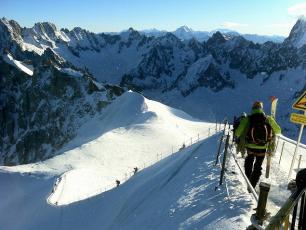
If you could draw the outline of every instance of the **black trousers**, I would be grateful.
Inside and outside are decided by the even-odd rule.
[[[262,173],[262,164],[264,160],[266,151],[265,149],[261,150],[257,149],[247,149],[247,156],[245,160],[245,166],[244,164],[245,169],[245,173],[253,187],[255,188],[259,180]],[[255,159],[255,164],[254,162]]]

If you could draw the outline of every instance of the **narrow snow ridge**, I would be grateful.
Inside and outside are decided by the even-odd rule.
[[[64,205],[90,197],[99,194],[116,186],[115,180],[123,182],[130,177],[134,167],[141,169],[155,163],[161,154],[171,154],[173,146],[176,150],[186,141],[190,142],[190,137],[198,138],[198,134],[207,136],[207,129],[211,124],[198,121],[185,113],[162,104],[145,98],[140,94],[129,91],[120,96],[110,105],[105,110],[102,116],[96,118],[84,125],[80,128],[77,137],[68,144],[62,154],[40,163],[10,167],[0,167],[7,171],[24,172],[42,174],[48,176],[57,176],[58,180],[48,198],[48,203],[56,205]]]

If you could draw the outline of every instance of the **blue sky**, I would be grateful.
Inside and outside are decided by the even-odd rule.
[[[71,29],[77,26],[87,29],[94,32],[101,32],[120,31],[132,27],[138,30],[151,28],[164,29],[170,31],[174,30],[180,26],[185,25],[195,30],[207,31],[220,28],[226,28],[235,30],[243,33],[247,33],[288,35],[299,15],[306,15],[306,2],[299,0],[149,0],[80,0],[0,0],[0,17],[5,17],[9,19],[13,19],[23,26],[32,27],[35,22],[48,21],[55,23],[60,28],[66,28]]]

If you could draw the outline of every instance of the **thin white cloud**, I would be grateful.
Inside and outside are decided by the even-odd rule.
[[[294,26],[295,22],[296,21],[292,21],[288,22],[284,22],[269,24],[264,27],[271,28],[279,28],[290,29]]]
[[[298,3],[300,4],[296,4],[288,8],[288,14],[292,16],[298,17],[302,16],[306,16],[306,3]]]
[[[249,26],[246,24],[239,23],[227,21],[222,23],[224,24],[222,25],[224,28],[231,29],[236,29],[243,28]]]

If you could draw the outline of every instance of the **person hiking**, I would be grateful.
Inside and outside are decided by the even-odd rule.
[[[265,115],[263,108],[263,102],[257,101],[253,103],[251,114],[246,117],[242,119],[239,125],[234,134],[235,138],[239,138],[244,140],[244,144],[247,152],[244,168],[245,168],[245,173],[249,180],[254,189],[260,178],[262,169],[262,164],[264,160],[266,154],[269,147],[269,143],[272,139],[274,135],[281,133],[281,128],[276,122],[273,117]]]
[[[185,149],[186,146],[184,142],[183,145],[178,149],[180,150]]]
[[[134,167],[133,175],[134,174],[135,175],[138,171],[138,167]]]
[[[245,149],[245,144],[244,139],[242,140],[239,139],[241,138],[237,138],[233,137],[235,138],[233,139],[236,146],[236,150],[237,154],[240,153],[241,153],[242,157],[244,158],[246,150]],[[236,118],[238,117],[234,116],[233,129],[233,133],[235,133],[235,132],[239,126],[240,123],[243,118],[247,117],[247,114],[244,112],[243,112],[240,117]]]
[[[233,126],[233,130],[234,134],[239,125],[241,120],[245,117],[247,117],[247,115],[244,111],[238,118],[235,116],[234,117]]]

